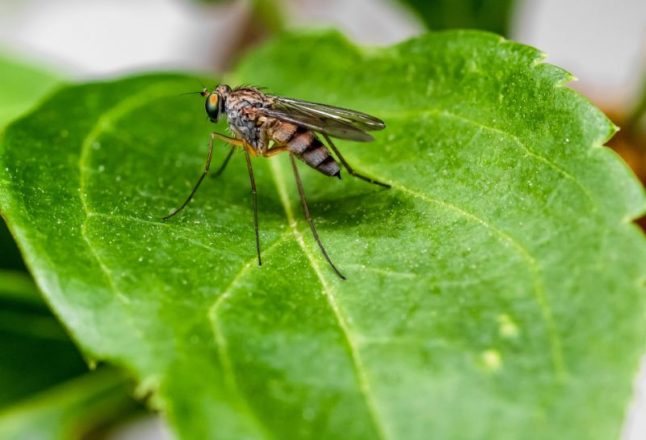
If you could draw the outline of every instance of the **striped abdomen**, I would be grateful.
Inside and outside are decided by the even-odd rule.
[[[299,158],[309,166],[326,175],[340,177],[340,169],[336,161],[330,154],[328,149],[317,137],[314,132],[306,128],[289,123],[283,122],[272,132],[272,139],[279,144],[286,146],[289,151]]]

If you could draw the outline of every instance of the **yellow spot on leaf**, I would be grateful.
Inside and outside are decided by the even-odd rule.
[[[485,368],[490,371],[494,372],[500,369],[502,365],[502,359],[500,353],[496,350],[490,349],[484,351],[481,355],[481,359]]]

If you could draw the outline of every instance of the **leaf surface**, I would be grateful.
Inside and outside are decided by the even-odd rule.
[[[645,238],[629,222],[646,208],[644,193],[623,163],[603,145],[615,129],[589,102],[564,86],[571,76],[543,62],[540,52],[483,32],[434,33],[386,49],[359,50],[335,34],[287,35],[248,56],[229,79],[232,84],[249,83],[267,87],[273,93],[357,109],[383,117],[388,127],[370,145],[339,141],[338,145],[355,168],[392,184],[387,191],[350,178],[330,179],[302,166],[301,173],[322,240],[348,280],[338,280],[322,258],[302,218],[287,157],[255,158],[264,264],[256,267],[248,178],[243,157],[238,153],[220,179],[207,181],[187,211],[167,223],[159,220],[187,196],[203,165],[211,125],[205,121],[202,99],[176,95],[195,89],[195,78],[179,75],[151,75],[66,88],[7,131],[0,153],[0,204],[44,293],[89,355],[129,367],[155,396],[177,434],[184,438],[460,438],[610,438],[618,435],[644,339]],[[226,149],[217,145],[214,162],[223,159]]]
[[[18,60],[0,52],[0,104],[0,133],[9,122],[31,107],[57,84],[61,81],[59,76],[45,70]],[[0,218],[0,267],[25,270],[24,265],[4,222]]]

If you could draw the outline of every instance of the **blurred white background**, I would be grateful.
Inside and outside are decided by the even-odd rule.
[[[3,0],[0,4],[0,48],[27,58],[45,62],[74,79],[94,78],[141,70],[175,68],[210,72],[224,69],[232,57],[230,41],[241,40],[250,20],[250,1],[239,1],[224,5],[210,6],[184,0]],[[539,48],[548,54],[548,61],[563,67],[576,75],[580,81],[572,85],[606,109],[626,108],[636,100],[646,69],[646,0],[525,0],[518,3],[511,30],[511,38]],[[423,26],[412,13],[403,10],[391,0],[283,0],[288,12],[288,25],[309,26],[333,26],[339,28],[354,40],[364,44],[390,44],[423,32]],[[636,381],[634,402],[626,420],[623,438],[627,440],[646,440],[646,368],[642,368],[640,379]],[[148,419],[125,427],[113,436],[120,439],[170,438],[159,419]]]
[[[56,0],[1,0],[0,5],[0,45],[12,51],[48,61],[54,66],[77,78],[99,77],[129,71],[164,67],[203,70],[207,71],[221,68],[229,56],[228,47],[232,39],[240,38],[250,14],[250,0],[210,6],[187,0]],[[640,72],[646,71],[646,0],[519,0],[511,30],[511,38],[538,47],[549,55],[548,60],[574,73],[581,80],[577,86],[594,99],[610,105],[619,105],[631,100],[640,86]],[[390,44],[422,32],[423,26],[412,13],[408,13],[391,0],[282,0],[288,13],[288,24],[302,26],[334,26],[341,29],[354,40],[364,44]]]

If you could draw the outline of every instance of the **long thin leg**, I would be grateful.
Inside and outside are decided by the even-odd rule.
[[[236,147],[232,146],[226,157],[220,166],[211,176],[212,178],[216,178],[220,176],[226,167],[234,152]]]
[[[209,148],[207,157],[205,165],[203,172],[194,186],[191,192],[183,204],[168,215],[162,218],[164,221],[169,219],[177,214],[185,208],[192,199],[197,190],[201,184],[203,180],[208,173],[210,166],[212,158],[213,148],[215,136],[212,134],[209,144]]]
[[[233,146],[239,147],[243,148],[246,152],[255,157],[258,153],[256,149],[252,146],[243,140],[237,138],[231,137],[215,132],[211,135]]]
[[[272,157],[277,154],[288,151],[288,147],[286,146],[275,146],[271,148],[262,153],[263,158],[264,157]]]
[[[384,183],[361,174],[356,172],[348,163],[326,133],[321,133],[327,142],[348,172],[351,175],[367,182],[387,188],[391,188],[391,185]]]
[[[345,280],[346,278],[337,268],[331,260],[319,237],[312,218],[311,217],[306,200],[302,183],[294,156],[290,154],[290,158],[301,202],[305,217],[309,224],[313,236],[325,258],[334,271],[341,279]]]
[[[245,156],[250,180],[252,197],[252,201],[254,218],[254,222],[256,245],[257,254],[258,260],[258,266],[262,265],[261,256],[259,234],[258,218],[257,201],[257,194],[255,181],[253,171],[250,155],[245,149]]]

